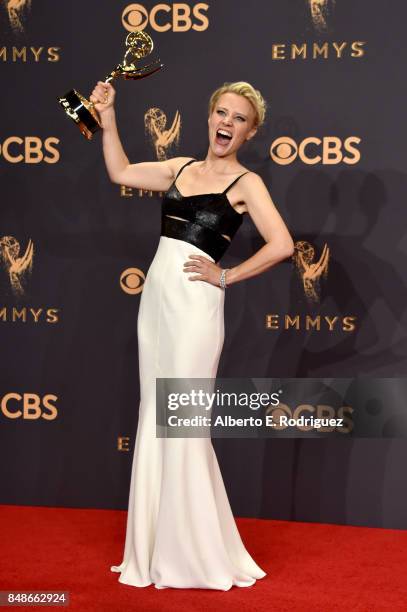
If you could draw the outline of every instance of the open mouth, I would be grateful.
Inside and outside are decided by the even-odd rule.
[[[216,133],[216,136],[215,141],[219,144],[224,146],[228,144],[232,138],[232,136],[227,130],[219,129],[218,129]]]

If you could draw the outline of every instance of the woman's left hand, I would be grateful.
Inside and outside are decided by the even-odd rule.
[[[220,277],[222,268],[217,264],[203,256],[192,254],[194,255],[189,255],[190,261],[185,262],[183,271],[187,273],[195,272],[200,274],[197,276],[189,276],[187,279],[193,281],[198,280],[205,281],[216,286],[219,286]]]

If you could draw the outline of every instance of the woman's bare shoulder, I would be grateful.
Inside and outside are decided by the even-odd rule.
[[[241,172],[245,172],[253,176],[260,176],[253,170],[249,168],[241,166]]]
[[[241,173],[242,177],[239,182],[239,183],[251,186],[256,185],[263,183],[264,183],[262,177],[258,173],[254,171],[249,168],[242,168]]]
[[[175,176],[184,164],[191,160],[197,160],[195,159],[197,158],[180,156],[180,157],[169,158],[167,161],[167,165],[171,168],[173,175],[174,176]]]

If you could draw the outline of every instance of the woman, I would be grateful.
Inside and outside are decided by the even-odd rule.
[[[90,97],[100,115],[103,131],[103,150],[108,173],[114,183],[163,193],[161,234],[157,251],[147,273],[140,302],[137,326],[140,376],[140,395],[139,418],[132,467],[125,547],[122,564],[110,568],[120,573],[119,582],[140,587],[154,584],[156,588],[203,588],[229,590],[233,585],[247,587],[266,575],[247,552],[239,535],[210,438],[156,438],[155,378],[215,378],[224,338],[224,299],[226,287],[261,273],[293,253],[293,241],[260,176],[242,166],[237,159],[237,152],[244,143],[253,137],[264,120],[265,103],[260,93],[246,82],[226,83],[212,94],[209,104],[209,149],[204,161],[184,156],[158,162],[130,163],[123,150],[118,134],[113,107],[115,92],[111,84],[98,82]],[[244,213],[249,214],[266,243],[255,254],[235,267],[223,270],[218,263],[239,227]]]

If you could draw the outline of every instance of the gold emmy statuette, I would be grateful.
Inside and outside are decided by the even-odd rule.
[[[144,31],[130,32],[126,38],[125,44],[127,49],[122,63],[117,66],[104,80],[105,84],[120,76],[126,79],[140,79],[151,75],[164,67],[159,59],[149,64],[142,67],[135,66],[137,61],[151,54],[153,47],[153,42],[151,37]],[[58,99],[67,116],[73,120],[78,126],[82,134],[90,141],[94,133],[101,129],[101,124],[93,103],[84,98],[80,93],[73,89]]]

